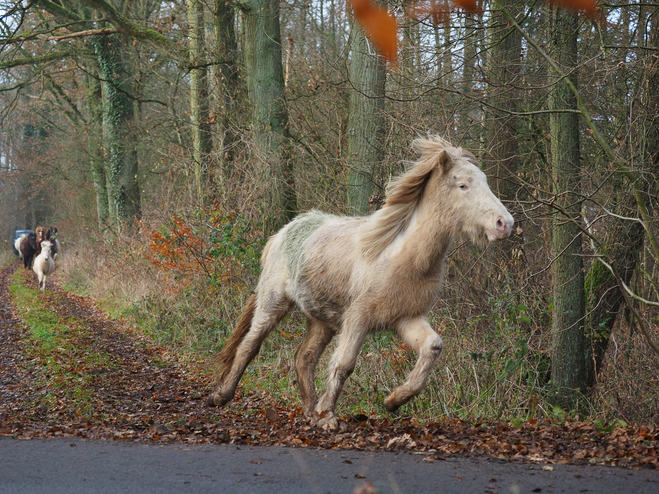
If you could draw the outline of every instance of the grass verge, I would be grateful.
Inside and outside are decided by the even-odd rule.
[[[27,353],[26,358],[37,370],[37,388],[44,391],[37,394],[37,402],[34,406],[55,410],[67,402],[70,413],[82,416],[91,416],[94,412],[94,395],[91,386],[100,377],[96,370],[110,368],[114,365],[110,356],[93,345],[94,335],[81,319],[70,317],[64,318],[49,309],[58,295],[26,287],[27,271],[17,270],[12,277],[9,290],[18,312],[29,330],[25,347]]]

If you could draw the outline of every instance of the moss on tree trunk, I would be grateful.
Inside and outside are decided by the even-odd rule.
[[[96,36],[92,41],[97,58],[101,79],[103,106],[103,138],[105,145],[106,177],[110,219],[116,229],[131,228],[140,215],[140,193],[138,181],[138,163],[134,137],[131,132],[134,119],[134,105],[130,95],[130,77],[124,57],[125,43],[121,35],[111,35],[109,36]]]
[[[244,9],[245,43],[245,62],[249,97],[252,108],[252,127],[255,133],[255,159],[264,166],[269,188],[263,204],[264,225],[267,231],[274,231],[289,221],[296,213],[297,208],[292,165],[290,157],[290,139],[288,123],[288,115],[285,102],[285,88],[283,74],[280,27],[279,0],[250,0]]]

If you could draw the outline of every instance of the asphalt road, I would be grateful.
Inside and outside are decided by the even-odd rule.
[[[457,458],[446,460],[424,461],[425,456],[402,453],[378,453],[269,447],[239,447],[231,445],[154,445],[139,443],[82,440],[71,438],[28,440],[0,438],[0,493],[134,493],[265,493],[270,494],[315,493],[415,493],[558,493],[659,494],[659,470],[631,470],[603,466],[526,464],[494,460]]]

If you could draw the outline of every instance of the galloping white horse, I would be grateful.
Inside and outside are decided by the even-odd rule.
[[[222,406],[233,398],[238,383],[247,366],[257,354],[263,341],[295,304],[308,317],[308,331],[295,356],[295,367],[305,414],[312,423],[332,429],[338,425],[333,411],[344,383],[353,370],[363,341],[370,331],[393,330],[402,341],[418,353],[418,361],[404,382],[387,397],[383,405],[392,412],[424,390],[430,372],[440,357],[443,341],[429,323],[428,314],[438,298],[445,271],[445,259],[453,240],[463,234],[479,245],[509,238],[514,221],[511,215],[489,188],[485,175],[478,167],[474,156],[438,137],[414,140],[413,148],[420,153],[420,159],[388,186],[386,203],[381,209],[367,217],[341,217],[314,211],[300,215],[270,239],[263,252],[261,277],[233,332],[216,359],[219,369],[217,389],[209,396],[209,406]],[[340,339],[330,361],[327,385],[323,395],[318,400],[314,383],[315,368],[324,349],[336,334]]]

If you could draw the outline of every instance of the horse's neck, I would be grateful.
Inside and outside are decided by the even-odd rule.
[[[451,230],[446,228],[447,222],[440,220],[435,212],[421,206],[416,211],[408,227],[401,237],[400,245],[396,255],[398,263],[407,266],[420,277],[427,278],[441,277],[444,262],[449,249],[452,243],[454,234]]]

